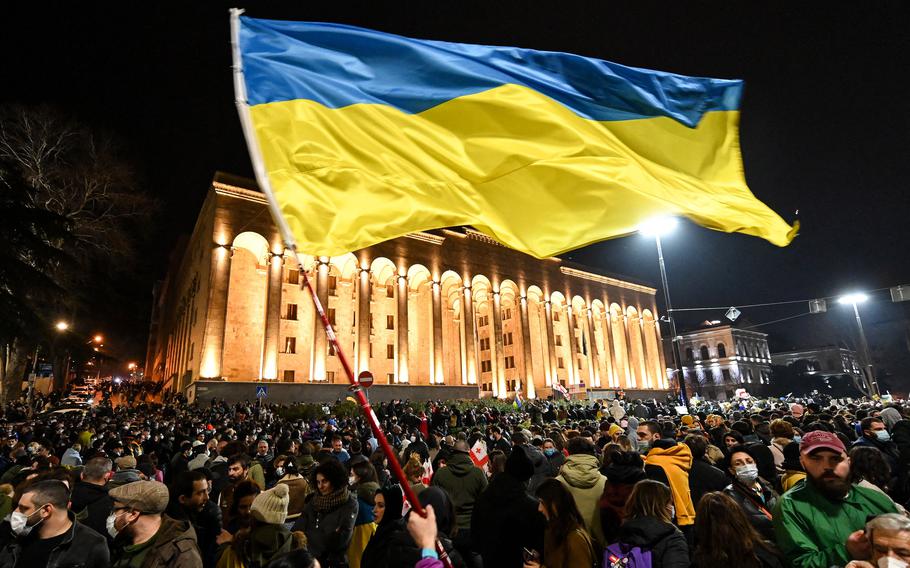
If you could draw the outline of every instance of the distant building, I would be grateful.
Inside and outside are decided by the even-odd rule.
[[[680,354],[689,396],[695,393],[709,399],[724,400],[732,398],[736,389],[743,388],[749,391],[752,385],[769,384],[771,372],[771,358],[767,341],[767,334],[718,323],[705,322],[702,328],[680,334]]]
[[[592,388],[655,391],[668,389],[654,288],[624,279],[599,274],[557,258],[537,259],[504,246],[477,231],[444,229],[411,234],[338,257],[300,256],[300,264],[285,250],[268,210],[265,197],[251,181],[218,174],[209,190],[191,237],[174,259],[165,280],[156,289],[146,375],[182,393],[199,381],[298,384],[305,390],[318,384],[347,384],[344,371],[317,318],[307,290],[302,288],[302,273],[308,274],[355,372],[371,370],[377,385],[428,387],[456,386],[476,396],[512,397],[518,389],[527,397],[548,396],[557,382],[577,396]],[[270,388],[268,396],[301,391],[283,387]]]
[[[824,346],[820,347],[776,353],[772,355],[772,361],[774,365],[794,367],[797,372],[824,377],[841,377],[848,375],[858,381],[862,381],[862,372],[854,351],[836,346]]]

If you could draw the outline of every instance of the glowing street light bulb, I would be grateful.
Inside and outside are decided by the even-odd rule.
[[[648,220],[640,224],[637,229],[639,233],[645,236],[662,236],[670,233],[678,226],[678,219],[674,217],[657,217]]]
[[[135,370],[137,366],[137,364],[133,362],[132,362],[128,364],[128,369],[131,371]]]
[[[96,334],[93,339],[95,343],[101,343],[103,340],[103,336],[100,334]]]
[[[842,304],[856,304],[864,302],[868,299],[868,295],[864,293],[859,292],[847,294],[838,298],[838,302]]]
[[[58,321],[55,325],[56,329],[59,331],[65,331],[69,328],[69,324],[67,322],[63,321]]]

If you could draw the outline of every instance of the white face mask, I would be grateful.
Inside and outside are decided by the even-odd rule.
[[[886,556],[879,559],[877,563],[878,568],[908,568],[908,563],[898,558],[893,557],[889,556]]]
[[[758,477],[758,469],[756,464],[747,464],[735,468],[736,476],[740,482],[746,485],[750,485],[754,484]]]
[[[356,482],[356,478],[354,475],[350,475],[352,476],[349,476],[349,485],[354,485]]]
[[[30,517],[41,512],[41,506],[31,515],[26,515],[18,511],[11,512],[10,519],[11,530],[18,536],[23,537],[27,535],[45,519],[41,518],[36,524],[30,526],[27,524]]]
[[[120,532],[115,526],[116,520],[119,516],[117,514],[112,512],[106,520],[106,528],[108,533],[112,538],[116,538]]]
[[[284,476],[285,471],[284,468],[280,467],[277,467],[275,471],[277,477],[281,477]]]

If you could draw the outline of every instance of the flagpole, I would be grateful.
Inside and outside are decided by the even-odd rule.
[[[239,17],[245,10],[233,8],[230,12],[235,100],[257,181],[267,200],[271,215],[278,228],[286,250],[290,252],[296,262],[301,266],[294,238],[286,221],[281,213],[278,203],[271,188],[248,108],[239,43]],[[391,472],[400,484],[404,495],[414,511],[422,517],[426,517],[426,513],[409,483],[393,450],[380,426],[378,419],[367,398],[363,388],[355,377],[351,366],[334,332],[333,328],[305,270],[300,270],[304,285],[307,289],[323,325],[327,338],[334,347],[337,356],[351,385],[350,389],[363,412],[384,454],[387,458]],[[453,568],[452,561],[437,537],[436,550],[439,558],[446,568]]]

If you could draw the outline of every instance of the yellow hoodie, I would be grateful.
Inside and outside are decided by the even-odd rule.
[[[669,448],[652,447],[645,458],[645,464],[662,467],[669,482],[676,513],[677,525],[682,526],[694,524],[695,516],[695,509],[691,498],[688,478],[688,474],[692,464],[692,456],[690,448],[686,444],[678,443],[674,446]]]

